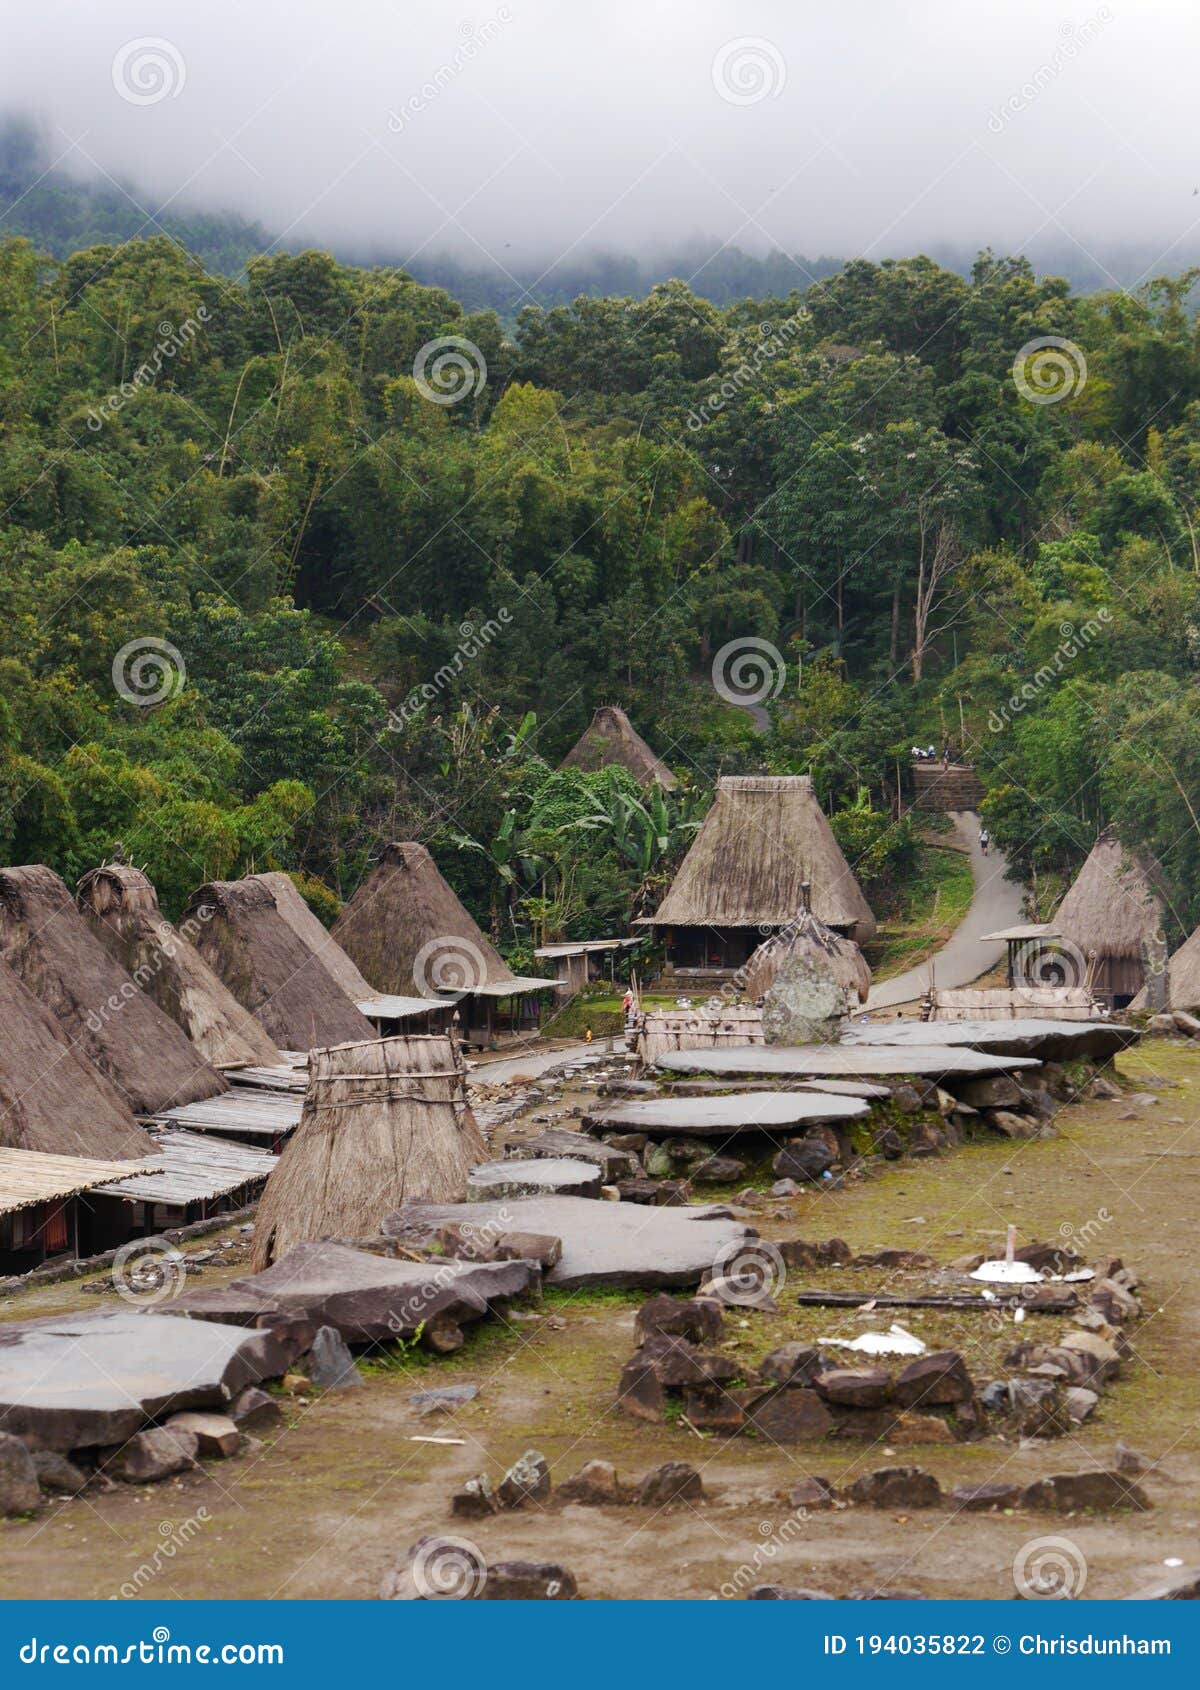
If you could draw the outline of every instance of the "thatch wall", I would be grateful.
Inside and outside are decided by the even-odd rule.
[[[713,1003],[686,1009],[645,1011],[636,1020],[633,1031],[634,1066],[639,1071],[654,1066],[664,1054],[681,1050],[765,1044],[762,1010],[757,1005]]]
[[[364,977],[351,959],[308,906],[290,876],[281,872],[267,872],[248,877],[265,885],[271,893],[279,913],[310,951],[314,953],[351,1001],[357,1004],[377,996],[377,990]]]
[[[618,706],[606,705],[597,709],[590,725],[563,760],[561,767],[592,771],[614,765],[625,767],[644,787],[656,783],[669,792],[677,787],[678,781],[669,768],[651,749],[645,740],[637,733],[624,710]]]
[[[1057,934],[1077,947],[1085,957],[1132,959],[1140,971],[1143,939],[1163,926],[1163,904],[1155,885],[1156,876],[1153,867],[1125,848],[1111,829],[1101,834],[1053,918],[1052,926]]]
[[[108,1077],[136,1115],[151,1115],[166,1108],[212,1097],[226,1089],[226,1080],[206,1062],[179,1027],[133,981],[92,934],[59,876],[42,864],[0,870],[0,952],[29,989],[56,1018],[71,1042]]]
[[[255,1218],[254,1269],[263,1269],[297,1243],[329,1237],[360,1237],[378,1232],[384,1216],[407,1200],[462,1201],[470,1168],[487,1158],[487,1147],[467,1101],[464,1063],[453,1038],[444,1035],[407,1035],[313,1051],[302,1119],[268,1182]]]
[[[975,987],[933,990],[929,1002],[929,1020],[942,1022],[1036,1018],[1083,1022],[1094,1020],[1099,1012],[1093,992],[1086,986],[987,988]]]
[[[183,919],[197,923],[196,949],[241,1005],[259,1020],[277,1045],[289,1050],[309,1050],[320,1045],[372,1038],[374,1029],[280,914],[270,891],[258,878],[232,882],[212,882],[201,887],[192,895]]]
[[[143,1159],[153,1154],[154,1142],[135,1122],[128,1105],[109,1080],[72,1045],[55,1017],[25,986],[7,962],[0,960],[0,1146],[34,1152],[109,1160]]]
[[[721,777],[712,806],[652,923],[656,927],[710,927],[716,929],[786,926],[803,910],[803,883],[811,883],[811,909],[826,926],[846,931],[860,945],[876,933],[875,919],[819,805],[809,776]]]
[[[797,920],[779,934],[765,940],[752,955],[745,968],[741,989],[748,998],[761,999],[772,988],[784,962],[796,956],[808,959],[861,1003],[866,1001],[871,986],[871,971],[858,945],[827,927],[809,910],[805,910]]]
[[[186,1034],[207,1061],[216,1066],[281,1064],[283,1056],[260,1023],[238,1002],[199,954],[194,945],[162,916],[153,884],[139,869],[115,863],[97,868],[80,879],[76,899],[86,922],[109,954]]]
[[[377,990],[386,994],[430,996],[440,990],[471,990],[516,979],[444,879],[425,847],[412,841],[387,845],[376,868],[349,900],[331,929],[334,937]]]

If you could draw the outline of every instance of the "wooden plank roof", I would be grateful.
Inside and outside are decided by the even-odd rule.
[[[158,1160],[117,1162],[0,1147],[0,1213],[10,1213],[40,1203],[59,1201],[106,1184],[116,1189],[117,1185],[145,1170],[162,1166]]]
[[[132,1167],[132,1175],[96,1187],[98,1194],[173,1206],[214,1199],[252,1183],[266,1181],[279,1159],[271,1153],[222,1139],[177,1129],[160,1129],[154,1133],[157,1148],[155,1157]]]

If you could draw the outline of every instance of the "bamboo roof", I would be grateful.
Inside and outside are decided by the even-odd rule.
[[[194,1202],[213,1201],[249,1185],[267,1181],[280,1159],[274,1154],[226,1140],[176,1129],[154,1132],[156,1152],[130,1174],[122,1174],[120,1181],[97,1186],[97,1194],[181,1208]]]
[[[140,1170],[153,1164],[138,1161],[119,1163],[0,1146],[0,1214],[7,1214],[38,1204],[65,1200],[83,1192],[130,1179]]]

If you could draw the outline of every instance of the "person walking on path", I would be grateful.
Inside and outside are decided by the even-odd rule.
[[[981,827],[978,838],[980,847],[983,854],[986,858],[988,852],[988,848],[990,843],[990,835],[986,827]]]

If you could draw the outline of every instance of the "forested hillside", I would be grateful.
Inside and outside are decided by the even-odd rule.
[[[197,881],[275,865],[305,872],[317,908],[351,889],[381,839],[418,836],[509,950],[542,935],[612,930],[678,858],[719,770],[810,771],[866,886],[898,872],[911,838],[891,821],[899,753],[964,726],[986,780],[992,832],[1025,869],[1065,870],[1109,820],[1161,858],[1181,929],[1200,917],[1200,549],[1200,362],[1185,278],[1129,295],[1076,295],[1017,261],[982,257],[969,281],[926,260],[851,265],[800,295],[719,309],[673,281],[640,298],[607,297],[522,312],[514,330],[394,271],[351,269],[318,252],[254,259],[236,285],[161,238],[48,259],[22,240],[0,246],[0,858],[80,873],[121,842],[174,910]],[[622,703],[655,751],[687,778],[680,794],[650,801],[623,775],[549,774],[602,701]],[[767,734],[713,686],[713,657],[731,642],[765,642]],[[1070,344],[1027,353],[1044,336]]]

